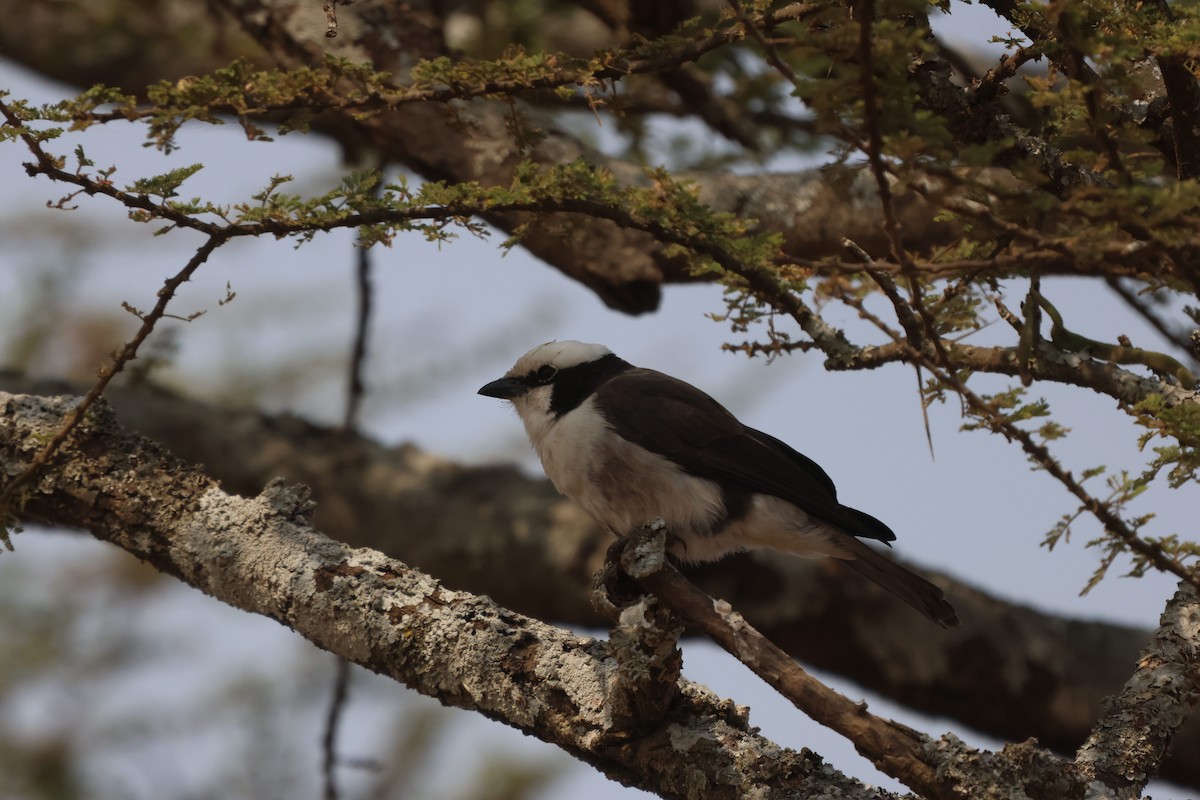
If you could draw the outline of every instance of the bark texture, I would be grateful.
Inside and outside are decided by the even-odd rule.
[[[664,796],[681,798],[804,797],[835,790],[850,798],[888,797],[830,769],[811,753],[784,750],[753,731],[743,710],[689,681],[678,679],[668,703],[661,703],[661,680],[645,680],[648,673],[662,674],[661,652],[639,661],[640,650],[573,634],[502,607],[487,597],[454,591],[427,574],[369,549],[354,549],[323,536],[310,525],[313,506],[307,490],[274,480],[255,498],[229,495],[199,469],[186,466],[150,440],[123,431],[105,404],[100,403],[45,474],[25,492],[22,519],[83,528],[229,605],[276,619],[319,646],[450,705],[477,711],[565,749],[614,779]],[[54,434],[76,398],[0,394],[0,462],[9,476],[26,466],[45,436]],[[659,697],[636,701],[647,689]]]

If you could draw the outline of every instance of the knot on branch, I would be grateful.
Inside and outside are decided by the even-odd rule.
[[[311,526],[316,504],[311,498],[311,489],[304,484],[288,485],[282,477],[275,477],[268,482],[260,494],[260,498],[272,509],[294,524],[305,527]]]
[[[636,602],[648,592],[639,582],[661,570],[666,563],[666,543],[667,533],[665,523],[657,518],[631,532],[625,537],[617,539],[608,549],[605,562],[593,579],[592,603],[597,612],[612,620],[618,619],[622,609]]]
[[[665,563],[665,527],[658,521],[657,527],[647,526],[610,546],[605,564],[595,577],[593,600],[597,610],[615,620],[609,636],[609,651],[617,666],[612,674],[608,699],[611,728],[608,739],[618,741],[630,738],[661,720],[677,697],[682,658],[678,643],[684,625],[671,611],[638,587],[635,578],[653,573]]]

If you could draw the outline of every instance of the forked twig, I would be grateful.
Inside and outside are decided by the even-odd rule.
[[[16,502],[18,491],[36,477],[83,419],[88,410],[103,393],[113,378],[137,357],[138,350],[157,324],[166,314],[167,307],[182,284],[188,281],[214,250],[226,241],[224,237],[210,236],[197,250],[182,269],[166,281],[157,294],[158,299],[153,309],[141,316],[142,323],[134,336],[114,355],[112,363],[99,369],[97,382],[78,404],[68,413],[59,431],[34,457],[27,468],[6,484],[0,492],[0,516],[7,516]]]
[[[744,664],[816,722],[850,739],[861,753],[884,772],[900,780],[916,792],[928,798],[946,798],[954,796],[921,753],[931,742],[926,734],[869,712],[865,703],[853,701],[819,681],[724,602],[716,600],[690,582],[662,554],[667,531],[659,519],[625,536],[620,558],[623,571],[684,620],[688,626],[702,632]],[[646,557],[652,546],[658,555]]]

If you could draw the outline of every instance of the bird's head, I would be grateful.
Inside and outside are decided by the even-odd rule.
[[[619,362],[609,349],[602,345],[567,340],[544,343],[525,353],[503,377],[487,384],[478,390],[478,394],[510,401],[532,435],[531,425],[548,424],[570,408],[564,408],[563,389],[569,385],[572,395],[575,389],[586,389],[579,380],[592,372],[592,366],[610,361]],[[573,398],[572,408],[580,399]],[[556,385],[560,389],[556,398]]]

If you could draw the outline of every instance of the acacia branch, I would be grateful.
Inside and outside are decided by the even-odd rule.
[[[820,10],[818,4],[794,3],[786,7],[746,17],[742,22],[699,32],[693,36],[602,51],[587,60],[558,53],[536,65],[510,67],[507,59],[478,62],[460,59],[461,73],[431,71],[431,77],[411,85],[403,85],[380,72],[366,91],[355,85],[305,85],[292,92],[282,90],[283,99],[273,99],[269,94],[257,95],[253,88],[240,93],[237,103],[228,101],[218,91],[207,97],[184,90],[170,100],[152,105],[128,105],[106,111],[79,112],[73,120],[82,125],[172,117],[182,121],[200,105],[208,114],[236,117],[284,114],[301,111],[316,114],[335,111],[340,114],[393,111],[404,105],[516,97],[568,88],[581,88],[587,91],[636,75],[668,76],[667,84],[685,100],[699,101],[703,95],[714,102],[706,74],[686,70],[689,65],[715,50],[744,39],[749,25],[770,27],[803,20]],[[754,143],[743,119],[711,119],[708,114],[741,114],[740,107],[717,110],[691,110],[722,133],[751,149]],[[252,85],[263,82],[252,77],[245,82]],[[692,81],[681,87],[678,80]]]
[[[1200,588],[1200,568],[1187,564],[1166,552],[1160,545],[1144,538],[1109,503],[1092,496],[1074,476],[1051,453],[1049,448],[1028,431],[1018,426],[972,390],[956,375],[946,370],[942,364],[903,341],[877,316],[866,309],[861,299],[842,293],[840,299],[857,310],[862,317],[893,338],[895,346],[909,350],[909,359],[914,363],[925,366],[942,385],[957,394],[972,411],[992,430],[1003,435],[1009,441],[1016,441],[1032,461],[1053,477],[1078,499],[1082,506],[1103,525],[1106,532],[1160,571],[1171,574]]]
[[[368,120],[348,120],[345,110],[333,111],[334,124],[322,128],[356,151],[365,139],[390,158],[430,178],[503,185],[510,179],[513,165],[527,156],[542,163],[562,163],[583,155],[610,169],[624,181],[636,182],[644,177],[627,163],[594,152],[549,126],[528,151],[513,141],[506,126],[510,110],[490,101],[463,103],[450,114],[441,96],[421,93],[455,90],[456,96],[487,97],[489,91],[512,96],[526,81],[508,78],[450,87],[402,87],[399,92],[419,92],[406,101]],[[759,219],[765,228],[786,234],[785,252],[806,257],[839,252],[841,238],[848,235],[877,257],[889,247],[880,230],[878,209],[867,208],[858,193],[819,188],[819,177],[762,175],[738,176],[711,174],[699,182],[709,204]],[[351,33],[330,41],[320,36],[319,14],[306,18],[290,0],[223,1],[219,5],[279,63],[302,68],[320,62],[326,52],[404,75],[415,60],[445,54],[439,31],[416,26],[401,7],[367,15],[350,13],[341,22]],[[686,267],[634,231],[615,229],[601,221],[566,220],[533,232],[525,243],[529,250],[596,291],[609,304],[635,313],[655,307],[661,282],[693,280]],[[915,63],[912,73],[932,111],[946,115],[956,136],[963,141],[1009,141],[1061,188],[1096,182],[1095,173],[1069,165],[1051,145],[1021,129],[988,104],[953,83],[943,61]],[[685,50],[735,44],[746,34],[767,40],[750,20],[767,27],[783,21],[801,19],[829,6],[799,3],[758,15],[752,13],[681,44],[666,40],[639,57],[631,56],[603,68],[620,72],[653,63],[656,51],[671,66]],[[911,251],[927,250],[954,237],[956,226],[931,221],[936,209],[909,195],[897,195],[896,211]],[[139,47],[136,38],[119,60],[129,71],[114,73],[112,82],[135,88],[163,78],[164,69],[144,75],[133,70],[151,59],[151,46]],[[212,71],[212,62],[188,60],[192,50],[177,48],[179,61],[170,71],[171,77]],[[537,78],[562,87],[590,76],[594,66],[567,71]],[[523,212],[488,213],[488,220],[510,231],[530,220]],[[10,42],[0,35],[5,52],[26,53],[26,61],[34,59],[21,41]],[[87,71],[75,74],[75,81],[90,85],[96,77]],[[55,36],[69,36],[75,25],[56,25]],[[1088,268],[1089,274],[1105,268],[1108,258]],[[53,68],[71,69],[56,57]]]
[[[1157,773],[1174,738],[1200,699],[1200,595],[1194,582],[1180,581],[1176,593],[1167,604],[1153,638],[1138,660],[1136,670],[1119,695],[1109,698],[1105,713],[1075,758],[1085,780],[1098,782],[1105,787],[1103,797],[1138,798],[1150,778]]]
[[[140,347],[166,313],[166,308],[178,290],[225,240],[215,236],[206,240],[178,273],[167,280],[157,294],[158,300],[150,312],[140,316],[142,323],[133,337],[114,356],[111,364],[99,369],[99,380],[65,417],[62,425],[38,452],[25,469],[3,484],[0,494],[0,527],[9,518],[19,513],[11,507],[22,502],[17,493],[35,478],[39,470],[44,469],[54,455],[64,444],[116,375],[122,371],[129,362],[135,359]]]
[[[381,152],[433,178],[503,185],[524,153],[516,143],[499,138],[508,125],[491,103],[466,104],[445,115],[428,107],[442,104],[425,89],[406,89],[418,103],[402,103],[373,118],[354,123],[360,133],[377,138]],[[786,233],[785,252],[808,257],[838,251],[841,236],[849,236],[871,252],[877,252],[878,224],[878,210],[867,207],[855,193],[821,190],[821,175],[790,176],[695,175],[705,200],[715,207],[758,219],[765,229]],[[563,220],[557,224],[533,226],[523,244],[597,291],[608,303],[630,310],[645,310],[657,302],[657,285],[664,280],[691,280],[686,264],[667,255],[633,230],[616,231],[602,221]],[[320,54],[295,39],[297,33],[273,14],[274,2],[239,3],[235,13],[262,38],[263,45],[284,63],[309,65]],[[955,226],[931,221],[935,209],[910,192],[896,198],[897,219],[913,246],[927,248],[954,236]],[[561,138],[558,132],[543,132],[545,136],[528,155],[543,163],[560,163],[582,155],[614,171],[624,183],[636,184],[646,177],[620,160],[608,158]],[[810,15],[816,6],[794,4],[765,17],[741,20],[740,29],[765,40],[754,21],[769,25]],[[529,212],[501,209],[484,212],[485,218],[509,230],[528,222]],[[347,45],[340,54],[387,66],[398,54],[356,49]],[[511,85],[474,84],[453,87],[462,96],[471,97],[473,92],[516,91],[522,80],[510,79]],[[738,23],[711,34],[735,42]],[[417,56],[437,53],[431,42],[418,47],[408,38]],[[568,71],[546,80],[568,81],[583,75]],[[378,44],[395,39],[383,31],[369,40]],[[456,142],[466,128],[476,139]],[[589,248],[588,242],[606,240],[604,249]],[[578,248],[588,251],[586,260],[576,260]],[[811,198],[798,206],[793,199],[798,196]],[[1120,274],[1128,274],[1126,267],[1113,267]],[[291,22],[285,9],[278,16]],[[403,104],[422,107],[403,111]],[[383,102],[382,96],[364,102]],[[446,135],[432,137],[434,129]]]
[[[813,720],[848,738],[875,766],[924,796],[934,798],[954,798],[956,793],[941,779],[923,753],[932,745],[928,737],[912,729],[868,712],[865,703],[852,701],[809,675],[799,664],[761,634],[727,603],[716,601],[683,577],[665,558],[666,531],[660,520],[639,530],[614,545],[622,570],[683,618],[694,629],[703,633],[748,667]]]
[[[462,467],[406,444],[389,448],[338,429],[318,427],[292,417],[193,401],[147,386],[124,388],[118,384],[105,393],[123,425],[163,444],[190,463],[202,463],[226,490],[254,497],[274,475],[311,486],[319,504],[313,520],[320,529],[354,547],[372,547],[522,613],[563,624],[596,628],[606,624],[587,601],[593,572],[601,566],[610,537],[544,480],[531,480],[512,467]],[[853,579],[835,564],[756,553],[688,569],[687,575],[709,594],[727,599],[759,630],[794,657],[928,715],[951,718],[987,734],[1015,742],[1033,737],[1060,754],[1073,754],[1088,735],[1104,696],[1119,690],[1150,633],[1132,627],[1051,616],[994,597],[944,575],[936,577],[960,611],[963,628],[930,638],[926,620],[867,582]],[[1163,776],[1190,786],[1200,786],[1200,764],[1186,756],[1200,748],[1200,726],[1195,719],[1179,736]],[[49,394],[86,390],[45,381],[26,381],[0,371],[0,390]]]
[[[637,232],[657,244],[679,245],[742,278],[756,295],[793,319],[827,357],[826,368],[844,370],[868,369],[892,362],[912,362],[912,350],[899,343],[881,346],[862,346],[851,343],[843,332],[829,325],[773,270],[745,263],[732,253],[726,240],[686,230],[605,197],[557,197],[540,190],[534,199],[497,201],[482,189],[477,200],[453,201],[438,205],[393,205],[359,211],[344,211],[333,217],[282,212],[264,220],[207,222],[140,193],[121,190],[106,179],[61,169],[55,157],[27,132],[21,135],[36,160],[26,165],[30,172],[73,185],[88,193],[110,197],[128,208],[222,240],[246,236],[300,236],[320,231],[381,225],[401,227],[423,221],[466,220],[479,213],[540,214],[568,214],[606,221],[618,230]],[[1196,395],[1160,380],[1143,378],[1110,363],[1048,351],[1029,365],[1031,377],[1093,388],[1131,405],[1153,394],[1162,394],[1171,403],[1195,401]],[[1012,348],[984,348],[938,340],[940,362],[949,369],[964,369],[1017,375],[1021,366]],[[1037,233],[1017,232],[1050,258],[1072,258],[1062,247],[1045,241]],[[23,122],[2,99],[0,109],[13,127],[24,131]],[[888,265],[874,262],[871,269],[885,274]],[[1114,251],[1111,258],[1119,263],[1123,255]],[[907,306],[901,302],[896,312],[903,313]]]
[[[829,768],[815,755],[783,749],[754,732],[744,714],[698,685],[679,679],[669,707],[661,707],[661,685],[636,678],[647,665],[629,662],[638,648],[624,648],[619,658],[610,644],[562,630],[504,608],[485,597],[449,590],[427,574],[370,550],[355,550],[325,537],[311,527],[312,504],[306,490],[274,482],[255,498],[226,495],[210,477],[178,461],[150,441],[123,431],[105,405],[97,404],[51,468],[40,473],[36,491],[21,512],[23,520],[83,528],[227,604],[277,620],[323,648],[453,706],[476,711],[564,749],[614,779],[667,797],[737,798],[755,794],[805,796],[827,793],[864,800],[882,795]],[[0,394],[0,463],[27,469],[40,438],[59,428],[74,399]],[[637,687],[654,689],[649,703],[639,705]]]

